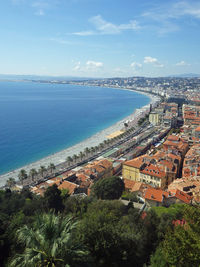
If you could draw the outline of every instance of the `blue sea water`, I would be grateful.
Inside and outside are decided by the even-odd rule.
[[[132,113],[137,108],[139,108],[149,103],[150,99],[146,96],[138,93],[125,90],[118,90],[110,88],[93,87],[70,85],[24,82],[6,82],[0,81],[0,174],[2,174],[20,167],[71,146],[79,142],[108,127]]]

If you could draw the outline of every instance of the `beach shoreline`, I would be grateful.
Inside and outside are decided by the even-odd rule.
[[[79,154],[81,150],[82,151],[87,147],[93,147],[104,141],[107,137],[107,136],[116,131],[117,131],[121,130],[124,126],[124,122],[127,121],[134,121],[136,118],[138,116],[143,112],[148,109],[150,104],[154,104],[155,102],[159,101],[160,98],[151,94],[143,92],[139,92],[140,93],[145,95],[149,97],[150,99],[150,103],[138,109],[134,110],[134,112],[124,118],[116,123],[106,128],[86,139],[72,146],[55,153],[36,161],[16,169],[1,175],[0,176],[0,187],[4,186],[7,180],[11,177],[17,180],[18,180],[18,174],[21,169],[25,169],[27,173],[28,172],[32,169],[36,169],[36,170],[40,168],[40,166],[44,166],[47,167],[51,162],[55,165],[57,165],[64,162],[68,156],[72,156],[75,154]],[[116,89],[133,91],[137,93],[139,91],[123,88],[116,88]]]

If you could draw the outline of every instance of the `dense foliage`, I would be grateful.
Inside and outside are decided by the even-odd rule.
[[[84,266],[110,267],[125,266],[137,267],[150,266],[199,266],[200,259],[199,255],[200,239],[200,208],[191,206],[179,205],[174,205],[169,208],[158,207],[141,213],[130,203],[127,207],[119,200],[104,200],[91,197],[82,198],[75,196],[70,196],[65,192],[60,192],[55,185],[45,193],[44,197],[39,197],[24,189],[21,193],[12,192],[8,189],[0,192],[0,266]],[[184,225],[179,223],[184,221]]]
[[[121,197],[122,193],[124,190],[125,189],[123,180],[120,178],[116,176],[112,176],[112,177],[100,179],[100,180],[96,182],[92,188],[92,191],[93,195],[97,197],[98,199],[107,200],[119,199]]]

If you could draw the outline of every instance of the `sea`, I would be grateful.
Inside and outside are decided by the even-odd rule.
[[[83,86],[64,84],[57,84],[33,82],[14,82],[0,81],[0,175],[33,162],[74,145],[90,137],[100,131],[110,126],[134,112],[134,110],[150,103],[150,97],[133,91],[101,87]]]

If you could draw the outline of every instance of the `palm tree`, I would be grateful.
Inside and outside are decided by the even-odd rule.
[[[104,147],[104,143],[100,143],[99,146],[101,151],[102,151]]]
[[[111,139],[108,139],[107,141],[108,147],[110,147],[112,142],[111,143]]]
[[[8,188],[12,188],[16,183],[15,179],[12,177],[11,177],[6,181],[6,185]]]
[[[78,158],[79,157],[75,154],[74,153],[73,157],[72,157],[74,162],[76,163],[76,162]]]
[[[23,169],[21,169],[18,175],[18,177],[23,187],[23,179],[24,181],[27,177],[27,174],[25,170]]]
[[[95,147],[91,147],[91,152],[93,156],[95,152]]]
[[[37,175],[37,172],[34,168],[30,170],[29,175],[31,176],[32,182],[34,179],[35,175]]]
[[[106,148],[107,148],[108,144],[108,140],[104,140],[103,142]]]
[[[91,151],[91,149],[90,148],[86,147],[84,151],[87,157],[90,153]]]
[[[96,146],[94,148],[96,152],[100,149],[98,148],[100,147]]]
[[[71,164],[72,161],[73,163],[73,160],[69,155],[66,159],[68,166],[72,165]]]
[[[57,169],[56,168],[54,164],[52,163],[50,163],[48,167],[50,170],[52,175],[53,171],[53,170]]]
[[[110,138],[110,142],[113,146],[114,142],[114,138],[112,138],[111,140]]]
[[[43,214],[38,216],[35,221],[32,227],[26,225],[20,228],[17,232],[17,236],[18,242],[25,246],[23,254],[17,254],[11,261],[9,265],[11,267],[44,266],[42,267],[65,266],[73,265],[73,261],[77,260],[77,256],[79,258],[84,257],[88,254],[81,244],[75,244],[74,240],[72,236],[73,232],[77,225],[77,221],[76,223],[71,216],[61,217],[51,213],[49,214]]]
[[[79,157],[82,162],[83,157],[84,159],[85,154],[81,151],[80,150]]]
[[[45,173],[46,169],[44,166],[40,166],[39,172],[42,176],[43,178],[44,175],[44,171]]]

